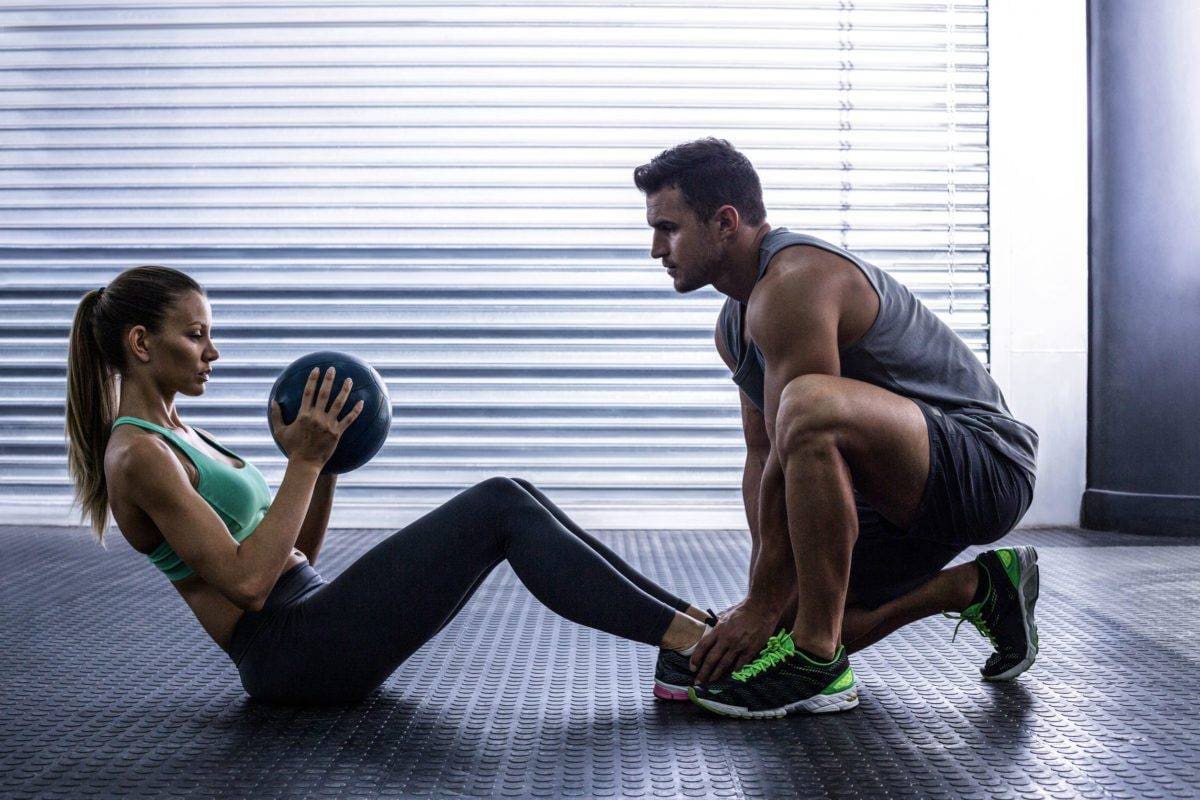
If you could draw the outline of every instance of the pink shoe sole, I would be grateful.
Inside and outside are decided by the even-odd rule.
[[[653,693],[655,697],[665,700],[682,701],[690,700],[686,690],[669,689],[656,683],[653,688]]]

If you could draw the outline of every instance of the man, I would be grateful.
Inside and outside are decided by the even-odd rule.
[[[954,333],[890,275],[837,246],[768,225],[758,177],[749,161],[724,140],[706,139],[673,147],[634,171],[635,184],[646,195],[647,221],[653,230],[652,258],[660,259],[680,294],[711,285],[727,297],[716,325],[716,345],[739,387],[747,451],[742,490],[751,534],[749,587],[745,599],[726,611],[685,663],[660,658],[658,682],[686,686],[691,699],[712,711],[749,718],[779,717],[791,711],[835,712],[857,706],[857,689],[847,656],[915,619],[955,611],[991,640],[996,650],[981,670],[985,680],[1011,679],[1029,667],[1038,652],[1034,609],[1039,584],[1034,548],[1006,548],[981,554],[974,562],[943,569],[965,547],[993,542],[1015,527],[1032,500],[1038,435],[1010,414],[1000,391],[978,359]]]

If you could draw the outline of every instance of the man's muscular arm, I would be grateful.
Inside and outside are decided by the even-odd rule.
[[[838,328],[842,299],[839,285],[817,266],[802,264],[779,276],[748,306],[747,327],[764,357],[764,422],[770,446],[769,468],[763,479],[762,493],[764,506],[769,502],[775,511],[762,519],[764,541],[787,541],[787,554],[792,555],[787,513],[783,461],[779,454],[779,432],[776,422],[783,392],[790,382],[805,374],[839,375]],[[779,542],[772,571],[753,577],[748,601],[757,602],[764,611],[792,598],[795,580],[794,559],[790,566],[791,585],[779,586],[783,545]]]
[[[744,506],[751,537],[750,575],[752,575],[761,550],[762,532],[761,514],[762,504],[761,492],[764,473],[766,469],[770,452],[770,444],[766,434],[762,413],[758,410],[744,393],[739,392],[741,401],[741,412],[744,434],[747,447],[742,480],[742,491]]]
[[[742,491],[744,507],[751,539],[751,573],[760,548],[760,497],[763,475],[770,449],[762,413],[744,392],[739,390],[742,423],[746,450],[742,480]],[[731,372],[736,372],[737,364],[726,345],[722,327],[718,324],[715,333],[715,346],[720,356]]]
[[[697,684],[717,679],[753,658],[786,608],[793,607],[796,595],[795,570],[787,519],[784,474],[776,449],[776,418],[784,386],[798,376],[810,373],[839,375],[838,329],[844,293],[842,284],[818,261],[807,261],[806,247],[785,249],[777,258],[788,257],[757,286],[747,307],[747,332],[763,354],[766,368],[764,413],[760,415],[768,445],[758,502],[758,546],[753,555],[748,598],[732,609],[717,630],[702,640],[691,660],[697,671]]]
[[[744,603],[754,608],[757,614],[770,617],[770,628],[774,628],[775,624],[786,608],[793,605],[797,588],[793,553],[788,532],[787,512],[784,491],[783,470],[776,453],[772,450],[768,455],[759,489],[759,526],[761,541],[757,557],[751,565],[748,593]]]
[[[742,392],[742,417],[747,449],[742,485],[744,503],[751,534],[751,554],[747,594],[765,602],[768,607],[786,607],[795,594],[795,578],[790,540],[787,534],[786,504],[782,491],[782,471],[778,460],[772,453],[762,414]]]

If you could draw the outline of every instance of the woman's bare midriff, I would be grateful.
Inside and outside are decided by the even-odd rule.
[[[233,603],[216,589],[198,576],[194,575],[173,584],[209,636],[225,651],[229,650],[234,630],[238,622],[246,612]],[[307,558],[300,550],[293,549],[279,575],[298,564],[307,562]]]

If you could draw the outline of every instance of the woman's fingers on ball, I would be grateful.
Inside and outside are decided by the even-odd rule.
[[[318,399],[320,402],[320,407],[323,409],[327,407],[327,402],[331,393],[335,375],[335,371],[334,367],[329,367],[326,372],[318,394]]]
[[[299,404],[302,411],[312,405],[312,397],[317,391],[317,379],[320,374],[320,367],[313,367],[312,372],[308,373],[308,380],[304,387],[304,403]]]
[[[344,381],[342,387],[332,405],[329,413],[335,418],[339,415],[349,396],[353,385],[353,379],[348,377]]]
[[[275,440],[289,457],[309,461],[320,460],[330,466],[330,472],[342,473],[359,467],[377,453],[387,437],[391,412],[386,386],[377,372],[359,358],[331,351],[309,354],[296,360],[281,373],[273,389],[269,413]],[[352,442],[342,441],[353,436]]]
[[[364,401],[360,399],[352,408],[340,422],[340,427],[339,434],[347,429],[361,413],[364,407]]]

